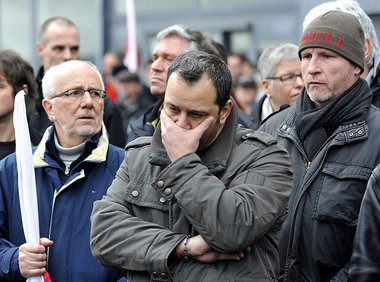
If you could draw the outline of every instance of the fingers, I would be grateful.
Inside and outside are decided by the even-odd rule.
[[[47,238],[40,238],[40,244],[45,247],[49,247],[49,246],[53,245],[53,241],[52,241]]]
[[[22,244],[19,248],[19,252],[21,253],[28,254],[41,254],[45,252],[45,247],[39,244],[35,243],[24,243],[26,244]]]
[[[29,277],[42,275],[45,271],[46,261],[45,247],[43,245],[32,243],[25,243],[19,247],[19,259],[18,257],[19,265],[19,269],[22,276],[26,278]]]
[[[242,259],[244,256],[244,254],[241,254],[243,256],[240,256],[240,254],[231,254],[226,254],[220,253],[220,255],[219,255],[217,260],[234,260],[238,261]]]
[[[214,120],[214,117],[210,117],[212,116],[208,117],[204,120],[196,127],[201,133],[202,134],[211,126]]]

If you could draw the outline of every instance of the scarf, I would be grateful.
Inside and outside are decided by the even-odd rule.
[[[334,100],[327,105],[317,110],[310,99],[304,87],[296,103],[296,115],[295,123],[298,134],[304,146],[307,157],[312,160],[315,155],[323,144],[341,124],[346,124],[365,120],[371,103],[372,93],[366,81],[360,78],[356,83]]]

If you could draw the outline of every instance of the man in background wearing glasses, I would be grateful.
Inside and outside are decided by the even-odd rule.
[[[258,61],[258,70],[262,79],[262,86],[266,94],[255,104],[252,116],[252,128],[257,129],[260,125],[261,122],[271,114],[279,110],[281,105],[287,104],[293,107],[304,85],[301,74],[301,64],[298,55],[298,47],[293,44],[282,44],[280,45],[272,45],[265,48]]]
[[[44,97],[42,104],[49,118],[54,123],[46,131],[41,141],[33,154],[38,202],[41,244],[25,243],[18,197],[18,188],[16,157],[12,154],[0,163],[0,246],[0,280],[20,281],[24,278],[42,275],[47,269],[52,281],[116,281],[121,275],[118,271],[103,267],[92,256],[89,243],[90,233],[90,217],[93,201],[101,199],[110,185],[124,157],[123,149],[110,145],[103,121],[104,99],[106,95],[100,73],[95,66],[88,62],[73,60],[49,68],[44,77],[42,83]]]

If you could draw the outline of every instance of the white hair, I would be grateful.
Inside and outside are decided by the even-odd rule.
[[[48,70],[45,74],[42,80],[42,90],[44,98],[47,99],[54,95],[55,93],[56,87],[55,82],[56,76],[60,74],[63,70],[70,69],[75,69],[77,66],[86,64],[87,65],[94,69],[98,76],[102,86],[102,90],[104,90],[105,89],[101,74],[100,73],[98,69],[94,64],[89,61],[71,60],[49,68]]]

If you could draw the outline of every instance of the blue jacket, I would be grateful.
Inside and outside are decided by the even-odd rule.
[[[69,172],[65,174],[65,166],[59,158],[54,142],[54,127],[48,127],[40,143],[33,154],[37,192],[40,229],[41,236],[51,239],[54,243],[47,251],[47,269],[53,281],[116,281],[120,273],[112,269],[105,268],[92,257],[89,243],[90,233],[90,216],[94,200],[100,200],[112,182],[124,156],[124,150],[109,144],[104,124],[102,130],[86,142],[85,150],[81,157],[73,163]],[[0,162],[0,281],[24,281],[18,269],[18,247],[25,242],[19,204],[16,155],[12,154]]]

